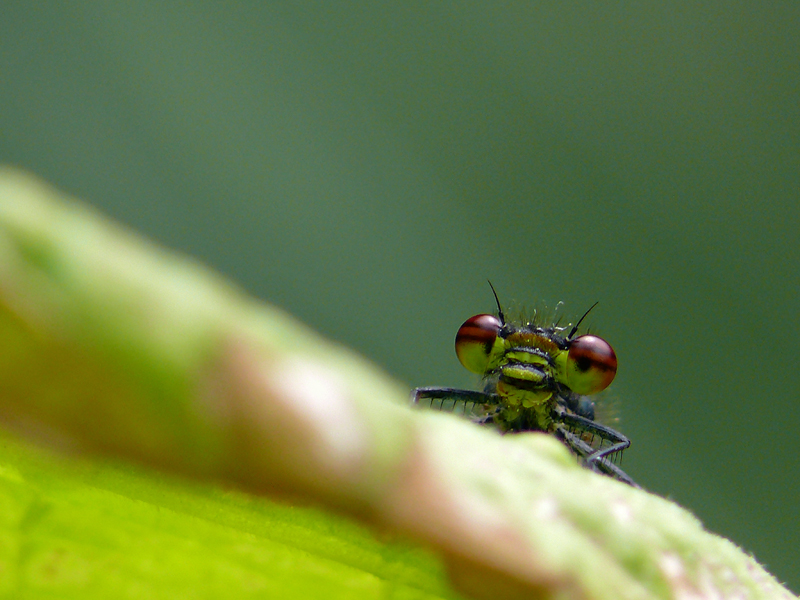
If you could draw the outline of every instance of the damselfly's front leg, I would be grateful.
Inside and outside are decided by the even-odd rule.
[[[436,387],[423,387],[414,389],[411,395],[412,404],[424,405],[433,409],[456,411],[456,405],[462,405],[464,415],[478,405],[497,405],[500,399],[495,395],[477,391],[452,388]],[[452,405],[445,409],[445,404]]]
[[[572,451],[583,459],[588,467],[612,477],[622,482],[638,488],[639,486],[623,471],[618,466],[606,459],[595,457],[598,453],[578,435],[569,430],[565,425],[561,424],[556,426],[556,435],[565,442]]]
[[[574,430],[575,429],[598,436],[601,440],[609,442],[611,445],[594,450],[587,458],[587,462],[590,462],[611,457],[616,453],[621,452],[630,446],[630,440],[625,436],[619,432],[611,428],[579,415],[568,413],[559,407],[555,412],[555,420]]]

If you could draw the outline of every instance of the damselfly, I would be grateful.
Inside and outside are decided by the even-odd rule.
[[[423,387],[413,390],[413,403],[443,410],[462,411],[480,424],[491,425],[506,433],[532,431],[550,432],[564,442],[586,467],[635,486],[634,482],[617,464],[623,451],[630,446],[630,441],[622,433],[595,421],[595,403],[587,397],[606,389],[614,378],[617,370],[617,358],[610,344],[598,336],[586,334],[574,337],[593,305],[564,336],[567,327],[543,324],[535,320],[525,323],[510,323],[506,319],[493,286],[498,315],[480,314],[469,318],[458,330],[455,341],[456,355],[465,368],[484,377],[485,383],[483,391],[436,387]]]

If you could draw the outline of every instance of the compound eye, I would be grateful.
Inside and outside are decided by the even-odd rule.
[[[591,335],[583,335],[571,341],[568,354],[566,371],[567,383],[571,390],[582,395],[590,395],[601,391],[608,387],[615,377],[617,366],[617,360],[614,350],[606,341],[599,337]]]
[[[466,369],[474,373],[483,374],[487,371],[493,346],[502,326],[500,319],[490,314],[480,314],[470,318],[459,328],[455,340],[455,349],[459,360]]]

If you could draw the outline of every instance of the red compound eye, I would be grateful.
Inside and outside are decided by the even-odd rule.
[[[579,394],[586,395],[594,394],[608,387],[615,377],[617,366],[617,360],[614,350],[606,341],[599,337],[591,335],[583,335],[571,341],[567,361],[567,367],[566,371],[567,383],[571,390]]]
[[[455,349],[459,360],[464,367],[474,373],[483,374],[487,371],[493,346],[498,334],[502,327],[502,323],[499,318],[489,314],[480,314],[470,318],[459,328],[455,340]]]

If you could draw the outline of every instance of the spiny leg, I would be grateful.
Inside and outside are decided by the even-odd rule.
[[[587,462],[592,462],[606,458],[627,449],[630,445],[630,440],[618,431],[582,416],[569,413],[558,407],[555,412],[555,417],[557,421],[572,428],[599,436],[601,440],[611,442],[610,446],[600,448],[591,452],[586,458]]]
[[[413,390],[411,396],[411,402],[414,404],[425,404],[431,408],[436,408],[435,404],[437,400],[439,401],[438,410],[444,410],[445,402],[453,402],[453,409],[459,403],[463,404],[464,412],[467,415],[467,405],[498,405],[499,399],[496,395],[478,391],[439,387],[421,387]]]
[[[583,459],[591,469],[597,470],[622,482],[638,488],[639,486],[623,471],[618,466],[603,458],[591,458],[598,453],[577,435],[572,432],[560,423],[556,428],[556,433],[558,437],[564,441],[573,452]]]

